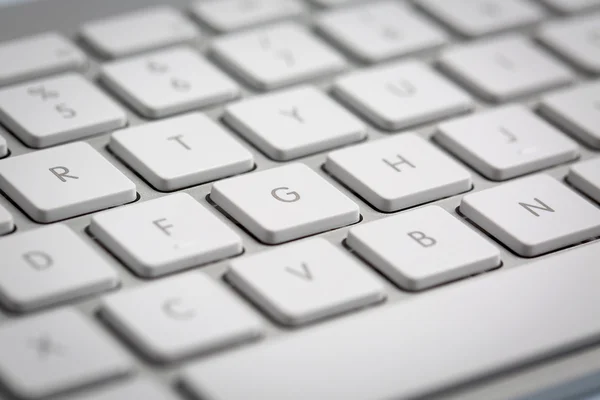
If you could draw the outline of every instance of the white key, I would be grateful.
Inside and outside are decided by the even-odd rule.
[[[579,154],[578,145],[553,126],[540,118],[524,106],[518,105],[510,105],[444,123],[439,125],[436,140],[466,163],[477,169],[480,173],[493,180],[505,180],[563,163],[577,158]]]
[[[113,253],[139,275],[146,277],[155,277],[187,268],[240,254],[243,250],[241,239],[237,234],[186,193],[176,194],[101,213],[92,218],[90,232]]]
[[[531,2],[524,0],[418,0],[417,5],[448,26],[462,35],[469,37],[476,37],[533,24],[541,20],[545,15],[542,8]]]
[[[157,381],[148,379],[139,378],[137,379],[128,381],[110,387],[106,389],[98,390],[88,394],[71,396],[63,400],[123,400],[127,399],[160,400],[179,400],[171,391],[157,383]]]
[[[11,214],[0,204],[0,235],[5,235],[12,232],[15,228],[14,220]]]
[[[1,135],[0,138],[0,158],[2,158],[8,155],[8,149],[6,141]]]
[[[226,276],[229,282],[240,290],[255,303],[279,322],[288,325],[299,325],[359,308],[381,301],[385,298],[383,286],[376,278],[354,259],[325,240],[318,238],[289,245],[232,261],[230,269]]]
[[[573,13],[580,12],[592,9],[596,7],[600,7],[600,0],[542,0],[544,3],[560,12],[565,13]]]
[[[117,132],[112,135],[109,147],[121,159],[159,190],[164,191],[171,191],[219,179],[251,170],[254,166],[253,155],[233,138],[222,128],[207,117],[199,113],[193,113],[135,127]]]
[[[83,68],[87,62],[87,58],[83,52],[60,34],[52,32],[48,32],[7,42],[0,43],[0,85],[10,84],[47,75]]]
[[[472,187],[471,175],[466,169],[425,140],[411,133],[404,134],[367,143],[333,152],[328,155],[324,168],[352,190],[368,201],[376,209],[386,212],[393,212],[467,191]]]
[[[297,83],[337,72],[345,68],[346,62],[341,56],[313,35],[305,28],[292,23],[281,23],[275,25],[237,33],[215,39],[210,50],[219,61],[244,79],[253,86],[259,89],[271,89]]]
[[[59,224],[20,233],[0,240],[0,250],[5,268],[0,269],[0,297],[7,307],[16,311],[28,311],[107,290],[116,287],[119,282],[118,274],[86,243],[67,227]]]
[[[495,247],[439,206],[430,206],[355,227],[350,230],[346,244],[401,288],[412,291],[421,290],[486,271],[500,266],[500,251]]]
[[[83,77],[75,73],[26,83],[0,90],[0,121],[27,145],[36,148],[41,148],[79,139],[117,129],[127,125],[127,116],[125,112],[120,106]],[[30,117],[35,114],[35,118]]]
[[[0,188],[33,219],[38,222],[48,223],[115,206],[134,201],[137,196],[135,184],[131,181],[84,141],[5,159],[0,161]]]
[[[550,23],[542,27],[538,33],[538,38],[548,46],[578,67],[588,72],[596,74],[600,73],[600,13],[593,14],[568,20]]]
[[[212,105],[234,99],[240,95],[239,87],[235,82],[204,59],[192,49],[183,47],[178,47],[113,62],[105,65],[102,70],[100,79],[113,91],[138,111],[141,115],[151,118],[157,118]]]
[[[174,9],[167,6],[156,6],[139,11],[131,12],[100,20],[89,22],[83,25],[81,29],[81,36],[93,49],[105,57],[114,58],[125,56],[192,40],[198,36],[198,32],[195,26]]]
[[[367,4],[328,12],[321,15],[317,21],[317,28],[326,35],[359,59],[368,62],[375,62],[438,47],[446,43],[448,36],[441,29],[407,8],[395,2],[387,1],[371,4]]]
[[[384,65],[349,74],[336,80],[333,88],[335,95],[381,128],[389,130],[397,130],[466,112],[472,109],[474,104],[470,96],[463,90],[434,71],[429,66],[417,61],[407,61]]]
[[[555,93],[549,95],[543,98],[540,104],[540,112],[556,124],[577,138],[596,149],[600,149],[600,126],[598,122],[600,119],[600,82],[587,83],[572,89],[568,89]]]
[[[477,225],[521,256],[532,257],[575,244],[600,235],[600,210],[583,198],[553,178],[546,175],[539,175],[525,178],[476,193],[466,195],[461,202],[460,211]]]
[[[261,323],[251,310],[217,283],[202,274],[195,272],[118,293],[103,299],[102,314],[107,320],[150,358],[160,361],[173,361],[193,355],[209,352],[258,337],[261,333]]]
[[[200,360],[184,370],[182,379],[186,388],[200,397],[210,392],[211,398],[233,400],[259,399],[268,400],[342,399],[347,400],[432,398],[431,394],[485,377],[560,355],[596,343],[600,332],[600,321],[596,305],[600,302],[598,261],[600,257],[600,243],[595,243],[530,264],[493,273],[433,291],[427,294],[351,316],[338,321],[298,332],[264,346],[251,347],[206,360]]]
[[[567,178],[569,183],[573,185],[577,189],[598,203],[600,203],[600,158],[596,158],[590,160],[584,161],[574,165],[571,167]]]
[[[276,244],[333,229],[358,222],[360,218],[359,207],[351,200],[304,164],[292,164],[285,166],[228,179],[214,184],[210,196],[214,202],[261,241],[270,244]]]
[[[127,374],[132,370],[132,361],[121,348],[117,347],[109,336],[100,330],[78,312],[68,309],[61,309],[55,311],[6,323],[0,327],[0,378],[8,388],[17,396],[29,399],[37,399]]]
[[[299,16],[304,12],[305,8],[298,0],[225,0],[208,2],[201,0],[196,2],[192,6],[192,13],[201,21],[208,25],[215,30],[223,32],[232,31],[256,25]]]
[[[252,98],[226,107],[224,117],[225,121],[272,159],[284,161],[312,154],[361,140],[366,136],[367,127],[359,119],[332,100],[327,95],[312,87],[305,86]]]
[[[507,35],[473,44],[468,44],[444,52],[440,59],[442,68],[487,100],[502,102],[564,85],[573,81],[574,77],[572,72],[526,39],[516,35]]]

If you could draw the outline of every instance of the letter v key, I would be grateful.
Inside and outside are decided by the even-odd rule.
[[[308,281],[312,281],[313,280],[313,276],[311,272],[306,263],[301,263],[302,271],[288,267],[285,268],[285,271],[300,278]]]

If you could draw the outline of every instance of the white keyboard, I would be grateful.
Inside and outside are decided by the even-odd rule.
[[[367,400],[420,398],[469,399],[572,399],[600,388],[600,0],[196,0],[174,0],[160,6],[144,7],[145,1],[81,0],[75,14],[70,0],[50,0],[0,9],[0,400],[184,400]]]

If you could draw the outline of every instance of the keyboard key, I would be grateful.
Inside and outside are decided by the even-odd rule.
[[[560,12],[565,13],[573,13],[580,12],[592,9],[596,7],[600,7],[600,0],[540,0],[549,6]]]
[[[560,164],[577,158],[579,154],[578,145],[553,126],[540,118],[524,106],[518,105],[510,105],[440,124],[435,139],[447,149],[488,178],[494,180],[505,180]]]
[[[117,286],[119,282],[118,274],[88,245],[65,225],[53,225],[17,234],[0,240],[0,250],[5,268],[0,269],[0,296],[7,307],[16,311],[28,311],[108,290]]]
[[[425,140],[410,132],[404,134],[359,145],[333,152],[328,155],[325,165],[326,170],[377,209],[384,212],[393,212],[467,191],[473,187],[470,172]]]
[[[573,81],[574,77],[572,72],[538,48],[534,44],[519,36],[513,35],[504,36],[448,50],[442,54],[440,61],[442,68],[485,99],[498,102],[506,101],[567,84]]]
[[[201,397],[208,393],[212,398],[234,400],[257,399],[342,399],[346,400],[431,398],[432,393],[515,368],[536,361],[563,354],[597,342],[600,331],[600,322],[595,304],[600,302],[598,261],[600,257],[600,243],[595,243],[530,264],[497,272],[435,290],[428,294],[347,317],[334,323],[321,325],[262,346],[251,347],[214,358],[198,361],[183,370],[182,380],[186,389]]]
[[[27,145],[36,148],[48,147],[117,129],[127,125],[127,116],[125,112],[120,106],[83,77],[77,74],[68,74],[60,76],[26,83],[0,90],[0,121]]]
[[[96,51],[101,55],[108,58],[115,58],[125,56],[192,40],[198,36],[198,31],[194,25],[173,8],[166,6],[156,6],[139,11],[131,12],[100,20],[89,22],[83,25],[81,31],[82,38]]]
[[[11,214],[1,205],[0,206],[0,235],[5,235],[14,231],[15,227],[14,220]]]
[[[600,149],[600,127],[598,123],[600,116],[600,82],[594,82],[592,83],[587,83],[572,89],[568,89],[555,93],[549,95],[543,98],[540,104],[540,111],[543,115],[580,140],[597,149]]]
[[[365,62],[376,62],[438,47],[446,43],[448,36],[440,29],[406,7],[390,1],[345,8],[324,13],[317,19],[317,28],[351,54]]]
[[[198,19],[217,31],[225,32],[232,31],[274,21],[295,17],[302,15],[305,10],[304,6],[297,0],[225,0],[209,2],[199,0],[192,5],[192,12]]]
[[[356,204],[304,164],[291,164],[285,166],[232,178],[214,183],[210,196],[214,202],[261,241],[270,244],[276,244],[330,230],[358,222],[360,218],[359,208]]]
[[[434,71],[428,66],[423,63],[415,61],[408,61],[389,64],[351,73],[336,80],[333,87],[334,94],[350,106],[381,128],[389,130],[398,130],[470,111],[474,106],[473,100],[466,92]]]
[[[173,393],[153,380],[141,378],[124,382],[106,389],[95,391],[90,394],[87,394],[68,397],[68,400],[119,400],[132,399],[155,400],[179,400]]]
[[[176,194],[101,213],[91,218],[90,233],[127,265],[139,275],[145,277],[155,277],[240,254],[243,249],[240,237],[232,230],[186,193]]]
[[[293,23],[282,23],[274,25],[232,34],[214,40],[210,51],[224,66],[233,71],[253,86],[259,89],[272,89],[301,82],[337,72],[345,68],[346,64],[345,60],[333,50],[313,35],[305,28]]]
[[[372,222],[352,228],[349,232],[346,244],[401,288],[413,291],[421,290],[486,271],[500,266],[500,251],[495,247],[439,206],[429,206]]]
[[[600,27],[600,13],[599,13],[563,21],[550,23],[541,28],[538,34],[538,38],[549,47],[578,67],[588,72],[596,74],[600,73]]]
[[[467,195],[461,200],[460,211],[477,225],[521,256],[533,257],[585,241],[600,235],[600,210],[565,186],[545,174],[525,178],[483,191]]]
[[[158,361],[173,361],[189,356],[216,350],[258,337],[261,333],[261,323],[251,310],[218,284],[202,274],[194,272],[119,293],[105,298],[103,302],[102,313],[105,319],[149,357]]]
[[[327,95],[312,87],[304,86],[252,98],[226,107],[224,116],[224,120],[248,140],[273,159],[283,161],[305,156],[361,140],[366,136],[367,128],[359,119],[332,100]]]
[[[20,397],[30,399],[37,399],[127,374],[132,370],[132,360],[105,334],[79,313],[69,309],[63,309],[6,323],[0,326],[0,378],[11,392]]]
[[[209,63],[193,50],[185,47],[178,47],[113,62],[105,65],[101,73],[101,79],[108,87],[145,117],[154,118],[159,118],[231,100],[239,96],[239,87],[235,82]]]
[[[353,258],[323,239],[311,239],[233,261],[230,269],[226,276],[228,281],[240,290],[267,313],[279,322],[286,325],[299,325],[359,308],[381,301],[385,298],[384,288],[378,280]]]
[[[577,189],[598,203],[600,203],[600,158],[596,158],[590,160],[584,161],[574,165],[571,167],[567,178],[569,183],[573,185]]]
[[[6,141],[1,135],[0,138],[0,158],[2,158],[8,155],[8,149]]]
[[[469,37],[476,37],[521,27],[535,23],[541,20],[545,15],[542,8],[531,2],[524,0],[418,0],[417,4],[435,18],[462,35]]]
[[[109,147],[121,159],[159,190],[164,191],[171,191],[219,179],[251,170],[254,166],[253,155],[234,139],[222,128],[207,117],[199,113],[193,113],[135,127],[117,132],[112,135]]]
[[[79,142],[5,159],[0,161],[0,188],[36,222],[48,223],[115,206],[134,201],[137,196],[135,184],[126,177],[87,143]]]
[[[61,72],[83,68],[87,63],[87,58],[83,52],[60,34],[52,32],[44,33],[11,41],[0,43],[0,80],[0,85],[11,84],[30,79]]]

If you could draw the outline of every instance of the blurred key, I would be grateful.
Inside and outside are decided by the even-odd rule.
[[[567,14],[581,12],[595,8],[600,7],[600,0],[540,0],[554,9],[560,12]]]
[[[14,230],[15,226],[14,224],[14,220],[11,214],[1,205],[0,206],[0,235],[4,235],[10,233]]]
[[[600,158],[595,158],[578,163],[571,167],[567,178],[568,182],[580,191],[600,204]]]
[[[8,149],[6,141],[1,135],[0,138],[0,158],[2,158],[8,155]]]

